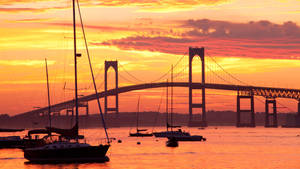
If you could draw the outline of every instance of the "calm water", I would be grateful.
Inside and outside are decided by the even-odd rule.
[[[109,129],[110,136],[122,140],[122,143],[113,142],[108,154],[111,161],[103,164],[90,163],[92,164],[74,164],[46,165],[26,164],[24,159],[22,150],[16,149],[0,149],[0,169],[7,169],[13,168],[24,169],[61,169],[90,168],[119,169],[190,169],[215,169],[219,168],[262,169],[295,169],[300,168],[300,135],[300,129],[296,129],[280,128],[276,129],[259,127],[253,128],[217,127],[210,127],[204,130],[195,129],[185,129],[194,134],[200,134],[207,138],[207,142],[180,142],[178,148],[170,148],[165,146],[166,139],[148,138],[128,138],[129,128],[121,128]],[[103,130],[97,129],[85,129],[80,132],[86,136],[88,142],[94,145],[99,144],[104,136]],[[137,141],[141,141],[141,145],[136,145]],[[165,128],[157,128],[157,132]],[[0,135],[8,135],[4,133]],[[24,135],[24,132],[19,135]]]

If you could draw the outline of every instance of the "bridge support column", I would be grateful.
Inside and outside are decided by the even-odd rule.
[[[84,107],[86,110],[86,116],[90,115],[89,114],[89,108],[87,100],[86,102],[83,102],[79,103],[79,107]]]
[[[206,117],[205,98],[205,69],[204,52],[204,48],[194,48],[190,47],[189,50],[189,121],[188,126],[191,127],[195,127],[199,126],[202,127],[206,127],[207,125]],[[192,85],[192,63],[194,56],[199,56],[201,60],[202,66],[202,85],[200,88]],[[202,103],[193,103],[193,98],[192,93],[193,89],[201,89],[202,91]],[[201,108],[202,110],[202,117],[201,121],[195,121],[193,118],[193,108]]]
[[[300,116],[300,100],[298,100],[298,110],[297,115]]]
[[[254,102],[254,97],[251,92],[241,93],[243,92],[238,91],[237,96],[237,112],[236,127],[255,127],[255,119]],[[250,99],[250,111],[249,109],[241,110],[241,104],[240,100],[243,99]],[[241,113],[250,113],[250,121],[249,123],[245,123],[241,122]]]
[[[278,127],[277,115],[277,111],[276,102],[275,98],[266,98],[265,105],[265,127]],[[273,113],[270,113],[269,110],[269,104],[271,104],[273,109]],[[273,117],[272,124],[270,124],[270,116],[272,116]]]
[[[104,88],[106,95],[105,93],[104,100],[104,111],[106,117],[107,115],[107,113],[110,112],[115,112],[118,118],[119,111],[118,90],[118,62],[116,61],[105,61],[105,72],[104,70],[105,76],[105,90]],[[108,70],[111,66],[115,71],[115,94],[114,92],[115,100],[115,107],[111,108],[108,108],[108,104],[107,95],[107,74]]]
[[[66,116],[70,116],[69,115],[70,112],[72,117],[74,116],[74,109],[72,108],[67,108],[66,111]]]

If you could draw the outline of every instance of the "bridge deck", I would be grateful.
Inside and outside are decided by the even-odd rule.
[[[250,93],[257,96],[270,97],[277,98],[275,97],[284,98],[290,98],[300,100],[300,89],[292,89],[278,88],[266,87],[250,86],[234,85],[220,84],[216,84],[206,83],[204,88],[211,89],[225,90],[240,91],[245,92],[249,94]],[[136,90],[140,90],[152,88],[157,88],[170,86],[179,87],[189,87],[189,82],[174,82],[172,83],[162,82],[159,83],[149,83],[129,86],[119,87],[118,93],[123,93],[132,91]],[[70,100],[65,102],[59,103],[51,106],[51,108],[54,112],[62,110],[67,108],[74,107],[74,100]],[[34,110],[23,113],[20,115],[37,114],[48,111],[48,107],[38,109]],[[96,94],[92,94],[87,96],[81,97],[79,98],[79,102],[83,102],[90,101],[96,99]],[[114,95],[117,91],[116,89],[107,90],[107,94],[103,91],[98,93],[100,98],[104,97],[105,95],[109,96]],[[199,88],[199,89],[203,87],[201,83],[192,83],[192,88]]]

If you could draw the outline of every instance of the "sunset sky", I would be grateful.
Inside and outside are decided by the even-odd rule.
[[[89,46],[99,91],[103,91],[103,65],[105,60],[119,60],[119,72],[120,86],[170,80],[170,73],[163,77],[170,69],[172,64],[178,63],[174,70],[175,81],[187,81],[188,47],[192,46],[205,47],[207,83],[216,83],[265,86],[300,89],[300,0],[128,0],[79,0],[87,38]],[[73,98],[73,60],[72,21],[71,0],[0,0],[0,114],[14,115],[47,105],[47,98],[45,68],[44,58],[48,60],[51,91],[51,100],[53,104]],[[160,111],[164,113],[164,105],[165,89],[150,89],[152,90],[137,91],[120,95],[120,111],[135,111],[138,97],[141,96],[141,111],[157,111],[162,97],[163,99]],[[92,94],[91,80],[83,38],[79,23],[79,17],[77,17],[78,28],[77,41],[82,57],[78,59],[80,95]],[[235,92],[212,90],[207,90],[207,110],[235,110],[236,105]],[[175,112],[188,113],[188,89],[175,89]],[[287,99],[279,99],[280,103],[288,108],[279,109],[279,112],[296,111],[296,101]],[[198,58],[193,64],[194,78],[196,82],[200,80],[200,63]],[[255,104],[256,111],[264,111],[264,98],[257,97]],[[215,62],[240,81],[235,80],[214,63]],[[110,71],[109,81],[113,84],[114,71]],[[91,113],[96,113],[95,105],[91,103]],[[111,84],[109,88],[115,87]]]

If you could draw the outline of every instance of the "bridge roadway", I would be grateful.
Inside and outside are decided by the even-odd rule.
[[[275,88],[269,87],[247,86],[238,85],[216,84],[206,83],[205,86],[206,89],[215,89],[224,90],[239,91],[243,94],[249,94],[251,93],[256,96],[261,96],[271,98],[289,98],[293,99],[300,100],[300,89],[295,89]],[[118,88],[118,94],[136,90],[140,90],[153,88],[168,87],[174,86],[175,87],[189,87],[189,82],[176,82],[172,83],[162,82],[157,83],[150,83],[134,85],[122,87]],[[54,112],[58,112],[64,109],[71,108],[75,105],[75,100],[70,100],[60,103],[51,106],[51,110]],[[44,107],[23,113],[18,115],[38,115],[41,113],[48,112],[48,107]],[[93,94],[85,96],[79,98],[79,102],[85,102],[97,99],[96,98],[96,94]],[[109,96],[116,94],[116,89],[112,89],[107,91],[107,93],[104,91],[98,93],[100,99],[106,95]],[[202,83],[192,83],[192,89],[198,89],[202,88]]]

